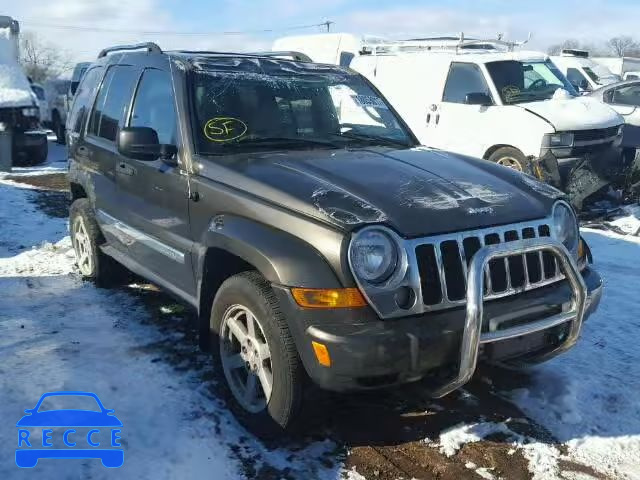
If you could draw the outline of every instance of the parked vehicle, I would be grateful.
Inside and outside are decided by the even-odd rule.
[[[56,97],[55,107],[52,111],[52,122],[51,129],[55,132],[57,144],[65,144],[65,127],[70,106],[79,84],[84,74],[87,70],[91,63],[89,62],[82,62],[75,65],[70,81],[60,80],[56,85],[60,87],[64,86],[66,88],[63,93]]]
[[[35,96],[28,80],[18,60],[18,53],[19,23],[10,17],[0,15],[0,122],[3,131],[11,131],[12,141],[12,155],[14,164],[35,164],[44,162],[47,157],[48,148],[46,135],[39,130],[40,115]]]
[[[31,89],[36,98],[37,104],[39,111],[39,118],[41,126],[47,125],[50,121],[50,112],[47,99],[45,90],[43,86],[37,83],[31,83]]]
[[[366,77],[386,96],[425,145],[484,159],[543,178],[559,188],[566,188],[569,172],[584,159],[595,156],[606,158],[614,164],[620,161],[619,144],[623,119],[610,108],[592,99],[577,98],[577,93],[546,55],[534,52],[514,51],[517,44],[495,40],[461,40],[455,48],[448,39],[444,44],[438,39],[410,41],[363,43],[353,53],[349,66]],[[352,46],[353,42],[345,42],[341,35],[335,34],[330,36],[314,35],[302,42],[300,37],[281,39],[274,44],[274,50],[293,49],[309,55],[314,61],[331,59],[320,55],[308,45],[319,44],[327,52],[333,51],[336,58],[341,57],[343,45]]]
[[[628,57],[592,57],[593,60],[610,70],[614,74],[619,76],[623,80],[632,80],[640,78],[640,58]]]
[[[581,50],[567,49],[562,51],[561,56],[551,56],[552,60],[567,78],[577,91],[581,93],[587,93],[606,85],[620,81],[621,77],[612,72],[605,66],[595,61],[589,57],[589,52]]]
[[[56,134],[56,139],[58,143],[64,142],[64,126],[68,109],[67,98],[71,82],[70,80],[62,79],[49,80],[45,85],[45,92],[50,113],[50,119],[47,126]]]
[[[339,391],[376,388],[430,378],[435,396],[443,396],[470,380],[479,357],[513,362],[542,361],[571,347],[577,340],[583,322],[598,305],[602,289],[599,274],[587,263],[587,245],[580,239],[576,216],[559,191],[516,171],[457,155],[423,148],[393,108],[362,75],[340,67],[286,60],[274,55],[164,51],[151,43],[105,49],[87,72],[78,89],[68,121],[71,236],[82,276],[100,282],[108,281],[122,265],[172,292],[199,311],[201,344],[210,344],[229,390],[231,408],[257,433],[269,435],[293,424],[301,405],[306,375],[323,388]]]

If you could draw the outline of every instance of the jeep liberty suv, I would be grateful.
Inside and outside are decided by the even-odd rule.
[[[506,167],[418,146],[414,135],[378,91],[362,76],[346,68],[307,62],[298,55],[287,61],[282,54],[246,54],[195,52],[163,52],[155,43],[108,48],[87,71],[79,87],[67,124],[71,194],[70,228],[80,274],[99,283],[111,279],[121,265],[159,285],[199,311],[201,344],[212,349],[228,388],[231,408],[256,433],[270,435],[294,423],[308,377],[322,388],[340,391],[385,387],[425,379],[439,398],[464,384],[473,375],[478,358],[517,364],[546,360],[576,343],[584,319],[599,306],[602,281],[586,260],[588,249],[580,238],[575,214],[556,189]]]

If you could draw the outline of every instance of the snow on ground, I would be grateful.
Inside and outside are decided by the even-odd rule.
[[[264,466],[276,471],[287,471],[296,478],[336,478],[340,469],[323,459],[337,448],[331,441],[309,442],[295,450],[281,448],[269,449],[239,426],[215,393],[215,381],[203,379],[204,373],[180,370],[164,361],[156,345],[167,341],[166,335],[150,324],[148,311],[139,298],[122,289],[101,290],[71,274],[73,262],[65,219],[46,217],[29,200],[37,193],[0,181],[0,358],[0,417],[6,422],[0,432],[0,479],[29,478],[35,471],[18,469],[13,461],[18,435],[15,425],[27,408],[32,408],[44,392],[66,390],[95,392],[107,408],[112,408],[123,424],[122,441],[125,452],[125,464],[117,473],[118,478],[142,479],[147,478],[241,478]],[[40,460],[36,469],[40,478],[110,478],[114,472],[104,468],[98,460]],[[207,357],[194,350],[205,371],[211,368]],[[181,333],[172,333],[171,344],[183,341]]]
[[[531,387],[510,393],[515,402],[531,417],[546,427],[562,442],[568,446],[569,456],[615,478],[640,479],[640,371],[637,367],[640,363],[640,268],[637,263],[640,258],[640,238],[607,232],[584,230],[584,235],[592,249],[596,267],[604,278],[605,286],[603,301],[598,312],[585,323],[581,339],[573,350],[535,369]],[[629,223],[638,219],[627,219]]]

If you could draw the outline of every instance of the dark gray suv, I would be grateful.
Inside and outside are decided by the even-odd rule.
[[[70,227],[81,274],[100,283],[112,279],[122,266],[154,282],[199,311],[201,346],[211,348],[229,389],[230,406],[256,433],[272,434],[291,425],[299,410],[307,376],[320,387],[338,391],[384,387],[423,379],[433,388],[433,396],[445,395],[470,380],[479,358],[518,365],[545,360],[575,344],[583,322],[600,302],[602,281],[587,259],[589,249],[580,237],[576,217],[560,192],[528,176],[497,165],[420,146],[397,113],[368,81],[349,69],[269,55],[201,52],[163,52],[155,43],[106,49],[87,71],[77,93],[67,124],[72,200]]]

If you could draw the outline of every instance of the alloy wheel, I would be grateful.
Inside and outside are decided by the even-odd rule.
[[[77,264],[80,271],[84,276],[91,276],[94,272],[92,244],[89,236],[87,232],[84,219],[80,216],[75,219],[73,226],[73,244],[76,256]]]
[[[252,413],[258,413],[266,408],[271,396],[273,381],[273,374],[270,349],[262,327],[258,319],[248,308],[241,305],[232,305],[226,311],[222,320],[220,334],[220,351],[223,370],[231,391],[235,398],[243,408]]]

